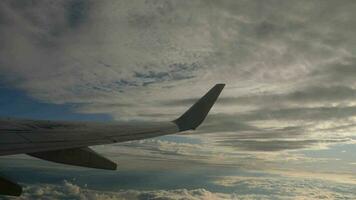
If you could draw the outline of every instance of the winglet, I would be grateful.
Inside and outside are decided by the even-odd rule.
[[[177,119],[173,121],[178,127],[179,131],[192,130],[196,129],[199,125],[203,122],[211,108],[217,99],[223,89],[225,85],[226,84],[217,84],[211,89],[200,99],[181,116]]]

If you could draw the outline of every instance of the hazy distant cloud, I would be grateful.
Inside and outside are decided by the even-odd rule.
[[[311,75],[315,76],[316,80],[322,80],[324,84],[326,83],[329,85],[338,85],[343,84],[351,87],[354,85],[355,81],[356,80],[352,78],[356,75],[355,63],[356,65],[356,58],[353,56],[347,56],[343,59],[334,61],[326,65],[322,68],[318,68],[314,71],[313,71]]]
[[[249,112],[244,114],[240,114],[229,116],[231,117],[235,117],[236,120],[246,121],[275,119],[280,120],[307,120],[316,121],[323,120],[338,119],[342,119],[356,115],[356,107],[352,106],[338,107],[328,107],[322,106],[324,107],[316,107],[308,108],[309,107],[294,108],[269,109],[268,108]]]
[[[318,145],[323,144],[346,142],[345,140],[245,140],[230,138],[225,138],[225,140],[219,141],[216,142],[224,146],[229,146],[239,150],[256,151],[276,151],[289,150],[293,150],[312,147],[313,145],[318,144]]]
[[[356,100],[356,89],[346,86],[334,86],[330,87],[310,86],[312,87],[307,87],[300,90],[282,94],[261,94],[249,96],[237,97],[226,97],[221,99],[220,102],[227,105],[236,105],[240,104],[243,105],[250,104],[261,107],[265,107],[273,105],[276,106],[288,106],[288,104],[297,105],[301,106],[307,104],[312,104],[312,103],[321,105],[327,103],[333,103],[352,102]]]
[[[218,177],[214,182],[215,184],[232,188],[238,188],[245,193],[250,195],[237,195],[241,198],[248,197],[252,199],[260,198],[265,199],[302,199],[306,197],[310,199],[335,199],[339,198],[354,199],[356,194],[353,191],[354,183],[346,182],[349,180],[342,181],[342,176],[338,177],[328,177],[328,174],[324,174],[324,179],[319,179],[319,176],[323,176],[323,174],[316,174],[319,175],[314,177],[312,173],[306,174],[300,173],[299,175],[288,177],[287,173],[281,176],[272,176],[266,177],[262,176],[258,177],[254,176],[249,177],[241,176],[234,176]],[[339,177],[340,182],[336,181]]]
[[[303,154],[299,149],[310,150],[325,150],[331,148],[336,144],[346,143],[351,143],[352,139],[333,139],[327,140],[319,139],[301,139],[297,140],[292,138],[281,139],[271,138],[260,139],[262,135],[254,135],[253,132],[248,140],[248,133],[240,134],[206,134],[201,137],[197,136],[190,136],[193,139],[181,137],[175,140],[193,141],[200,138],[200,141],[192,143],[167,141],[164,139],[154,139],[124,143],[102,147],[95,147],[95,150],[110,158],[118,163],[126,163],[120,166],[120,169],[139,170],[153,170],[158,168],[161,170],[189,170],[202,167],[206,169],[213,169],[217,168],[226,170],[232,168],[236,169],[261,170],[266,170],[279,169],[278,166],[291,170],[296,168],[297,164],[318,164],[332,162],[340,162],[331,159],[320,157],[311,157]]]

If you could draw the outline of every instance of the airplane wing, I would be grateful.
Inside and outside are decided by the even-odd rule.
[[[115,163],[91,150],[88,146],[98,145],[137,140],[172,134],[183,131],[196,129],[203,121],[220,94],[226,84],[217,84],[211,89],[187,111],[181,116],[175,120],[170,122],[136,123],[100,122],[75,122],[55,121],[33,120],[24,120],[4,119],[0,120],[0,156],[6,155],[25,154],[42,159],[54,162],[72,165],[95,168],[113,170],[117,167]],[[4,178],[0,178],[0,194],[15,195],[21,195],[21,187],[14,183]]]

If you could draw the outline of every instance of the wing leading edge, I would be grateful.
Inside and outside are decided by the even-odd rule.
[[[9,155],[25,153],[34,157],[54,162],[79,166],[94,168],[116,170],[116,164],[93,151],[88,146],[98,145],[137,140],[172,134],[183,131],[194,130],[202,123],[226,84],[217,84],[212,88],[200,99],[181,116],[172,122],[168,122],[136,124],[121,124],[117,123],[71,122],[48,121],[34,120],[0,120],[0,155]],[[7,184],[13,188],[12,182],[2,181],[2,184]],[[4,194],[0,189],[0,194]]]

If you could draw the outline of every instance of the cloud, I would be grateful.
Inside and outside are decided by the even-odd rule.
[[[337,3],[330,1],[304,1],[292,2],[278,1],[200,1],[178,2],[166,0],[151,2],[133,1],[127,4],[115,1],[70,1],[1,1],[0,6],[0,35],[3,39],[0,46],[0,74],[2,82],[7,86],[19,88],[37,100],[58,104],[74,104],[75,112],[88,113],[108,113],[116,120],[173,120],[214,84],[218,82],[226,82],[227,86],[211,114],[198,132],[209,134],[196,136],[219,150],[227,148],[237,151],[278,151],[302,149],[348,141],[354,134],[355,113],[354,58],[355,6],[350,0]],[[193,145],[158,144],[162,149],[156,149],[153,141],[150,145],[141,144],[141,149],[174,157],[187,156],[195,146],[200,154],[211,155],[212,151],[205,146]],[[164,146],[174,147],[175,151],[169,151]]]
[[[142,141],[103,147],[95,150],[119,163],[119,172],[94,171],[85,169],[55,164],[49,166],[42,161],[38,161],[34,164],[32,169],[28,169],[28,160],[24,163],[19,162],[15,166],[8,160],[3,160],[4,172],[16,174],[26,185],[24,199],[38,199],[40,195],[49,199],[118,199],[163,198],[168,196],[173,199],[206,199],[210,196],[214,199],[247,199],[252,198],[271,199],[300,198],[306,196],[317,199],[326,194],[329,199],[345,197],[353,199],[355,183],[352,169],[349,173],[339,171],[330,164],[339,165],[341,160],[325,158],[312,158],[300,153],[284,152],[268,152],[232,151],[231,149],[207,144],[194,145],[192,144],[150,140]],[[62,184],[55,185],[49,184],[38,184],[38,182],[58,181],[63,179],[74,180],[71,182],[67,181]],[[99,191],[91,188],[101,188],[106,191]],[[156,180],[155,184],[148,186],[152,180]],[[171,187],[184,189],[170,190]],[[75,181],[73,177],[77,177],[78,185]],[[325,170],[323,165],[329,166]],[[40,165],[42,170],[37,170]],[[216,186],[211,186],[209,181]],[[45,172],[45,176],[39,176]],[[26,177],[32,173],[32,177]],[[83,183],[88,183],[88,187]],[[200,187],[205,188],[196,190]]]
[[[233,188],[237,188],[245,193],[245,195],[238,195],[236,196],[242,199],[254,199],[258,198],[267,199],[303,199],[307,197],[309,199],[328,199],[347,198],[351,199],[355,197],[353,190],[354,186],[354,180],[353,184],[341,182],[336,182],[328,180],[319,180],[317,176],[315,179],[311,173],[310,176],[298,176],[294,178],[290,178],[277,176],[273,177],[255,176],[248,177],[242,176],[230,176],[217,178],[214,183],[223,186]]]
[[[78,0],[60,1],[48,0],[22,1],[6,0],[0,2],[0,74],[1,85],[20,89],[36,100],[49,103],[73,105],[74,112],[87,113],[108,113],[116,120],[172,120],[182,113],[212,86],[218,82],[226,82],[227,86],[205,122],[193,135],[182,136],[186,142],[174,142],[161,139],[147,140],[95,148],[122,164],[121,168],[141,170],[174,169],[190,170],[194,167],[209,167],[221,169],[254,169],[262,171],[284,168],[295,169],[313,167],[321,168],[325,165],[341,165],[343,161],[305,155],[303,150],[331,149],[338,144],[353,143],[355,136],[356,95],[355,80],[355,3],[350,0],[284,1],[280,0],[264,1],[253,0],[247,1],[172,1],[168,0],[150,1],[132,1],[128,4],[116,1],[84,1]],[[163,199],[167,196],[178,199],[258,199],[295,199],[307,196],[314,199],[354,198],[354,186],[338,185],[333,189],[326,184],[315,181],[295,181],[252,177],[244,178],[237,180],[223,180],[232,187],[238,186],[253,192],[245,194],[235,193],[229,194],[217,193],[203,189],[189,189],[150,191],[118,191],[111,192],[93,191],[65,181],[61,186],[49,185],[36,185],[26,188],[24,199],[35,199],[46,196],[55,199],[71,198],[76,199],[140,199],[150,198]],[[338,166],[335,170],[347,170]]]
[[[314,86],[310,86],[299,90],[282,94],[259,94],[247,96],[235,97],[221,97],[218,102],[226,106],[243,106],[250,105],[258,107],[266,107],[271,106],[275,107],[288,106],[309,105],[307,104],[313,105],[314,104],[322,105],[328,103],[339,103],[337,104],[354,102],[356,99],[356,90],[350,87],[346,86],[336,86],[326,87]],[[161,103],[164,105],[171,106],[188,106],[193,104],[198,99],[194,98],[185,99],[173,100]]]
[[[38,1],[26,3],[6,1],[1,3],[1,8],[4,14],[1,35],[5,42],[1,47],[0,70],[3,74],[3,81],[10,85],[24,90],[37,99],[54,103],[93,103],[107,105],[118,102],[126,104],[136,98],[136,95],[144,94],[148,96],[155,97],[146,87],[155,88],[152,84],[163,84],[167,86],[176,82],[184,82],[195,77],[202,67],[199,63],[201,59],[199,46],[206,45],[201,37],[193,42],[183,42],[181,37],[191,32],[181,30],[190,25],[189,19],[184,18],[184,9],[179,8],[180,4],[163,1],[155,3],[133,2],[129,5],[122,6],[117,2],[85,2],[73,0],[66,2],[48,1],[44,2]],[[122,106],[119,112],[129,115],[135,115],[145,108],[138,106],[146,101],[141,98],[141,102],[137,100],[136,112],[131,109],[129,113],[126,107]],[[179,15],[179,20],[187,21],[186,25],[180,22],[172,23]],[[100,107],[96,107],[96,112],[107,112]],[[182,49],[189,49],[189,54]],[[84,108],[79,110],[85,112]]]
[[[180,199],[205,200],[231,199],[231,195],[222,193],[215,193],[208,191],[204,189],[197,189],[189,190],[185,189],[169,190],[155,190],[151,191],[129,190],[124,190],[112,192],[99,191],[88,189],[84,187],[79,186],[65,180],[62,185],[49,185],[51,184],[35,185],[29,186],[24,189],[24,194],[18,199],[49,199],[58,200],[62,199],[95,200],[109,200],[113,199],[128,200],[140,200],[149,199],[176,200]]]
[[[312,151],[330,150],[337,144],[342,144],[350,143],[350,140],[331,139],[329,140],[316,139],[312,140],[272,139],[242,139],[238,136],[232,135],[222,135],[220,136],[208,134],[203,137],[190,136],[201,141],[197,143],[174,142],[163,139],[154,139],[138,141],[99,147],[95,147],[95,150],[110,158],[119,164],[119,169],[154,171],[158,169],[162,170],[187,171],[200,168],[217,170],[218,169],[223,171],[231,169],[242,170],[264,170],[293,169],[298,170],[298,167],[304,168],[307,165],[320,167],[324,164],[328,170],[331,166],[327,167],[329,162],[338,163],[343,163],[343,161],[332,157],[314,156],[307,155],[300,149]],[[189,137],[181,140],[190,140]]]
[[[316,144],[324,144],[335,143],[344,142],[346,141],[334,140],[280,140],[245,140],[230,138],[226,138],[222,141],[217,141],[218,144],[225,146],[230,146],[235,148],[236,149],[251,151],[279,151],[286,150],[305,149],[309,148]]]
[[[307,177],[305,179],[300,177],[296,178],[280,177],[277,176],[273,177],[225,176],[227,177],[215,177],[213,184],[226,188],[234,188],[235,192],[230,193],[212,192],[206,189],[193,189],[157,190],[133,190],[103,191],[93,190],[86,187],[79,186],[74,183],[65,180],[62,185],[41,184],[37,184],[29,186],[24,189],[24,195],[18,199],[36,199],[40,198],[49,199],[95,199],[99,200],[114,199],[138,199],[163,199],[171,200],[186,199],[197,200],[202,199],[206,200],[239,199],[295,199],[308,197],[310,199],[325,199],[346,198],[351,199],[355,197],[353,189],[355,185],[347,183],[339,183],[331,181],[324,181]]]
[[[352,6],[338,5],[330,1],[317,3],[309,1],[284,3],[279,2],[277,8],[259,1],[243,2],[230,1],[217,3],[200,1],[186,2],[159,1],[155,2],[132,2],[123,6],[117,2],[101,2],[72,0],[65,2],[54,1],[23,3],[19,1],[5,1],[1,3],[2,14],[2,37],[4,41],[1,52],[1,71],[5,80],[9,85],[21,88],[37,99],[57,103],[82,103],[89,105],[77,110],[81,112],[109,112],[104,107],[109,107],[113,102],[126,104],[134,100],[138,102],[136,107],[112,107],[111,115],[137,117],[143,113],[156,109],[163,113],[178,112],[178,109],[163,108],[152,104],[158,100],[173,100],[179,98],[196,96],[194,91],[205,90],[206,86],[224,80],[230,87],[226,93],[231,94],[254,97],[256,91],[278,92],[285,93],[286,87],[303,88],[311,82],[316,83],[315,90],[326,82],[318,78],[325,72],[325,76],[340,73],[335,66],[340,64],[352,66],[353,60],[349,59],[352,48],[346,41],[352,39],[352,31],[348,31],[353,23]],[[312,98],[312,89],[307,89],[305,101]],[[271,102],[268,96],[261,99]],[[330,10],[326,16],[323,9]],[[326,19],[334,23],[325,23]],[[339,29],[345,25],[348,29]],[[330,70],[323,70],[328,65]],[[281,98],[288,98],[282,93]],[[338,9],[344,10],[341,15]]]

